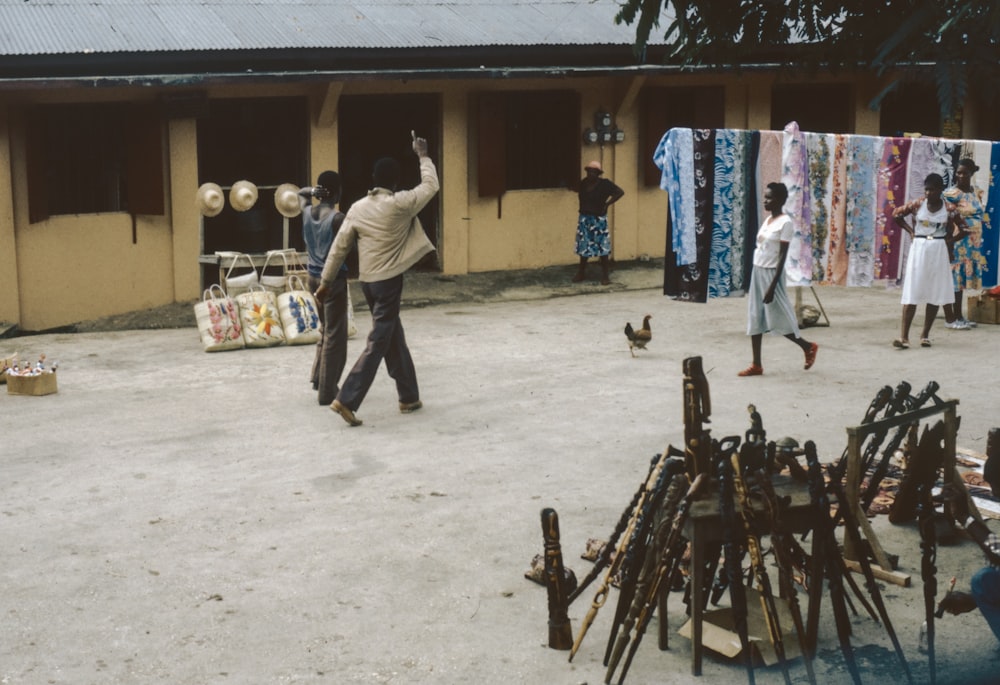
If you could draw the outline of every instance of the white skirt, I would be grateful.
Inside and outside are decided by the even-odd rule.
[[[776,273],[776,268],[761,267],[754,265],[748,292],[747,336],[768,333],[779,335],[793,334],[798,338],[800,333],[795,312],[788,295],[783,274],[775,287],[774,298],[770,304],[764,304],[763,299]]]
[[[927,239],[918,237],[913,239],[908,254],[902,290],[901,304],[906,305],[917,305],[921,304],[944,305],[954,303],[954,288],[950,263],[945,239]]]

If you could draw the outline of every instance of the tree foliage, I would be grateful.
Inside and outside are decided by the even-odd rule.
[[[684,65],[735,66],[776,60],[811,69],[858,68],[896,76],[880,98],[902,79],[919,78],[935,81],[942,114],[947,118],[963,105],[971,87],[988,98],[1000,90],[1000,2],[993,0],[666,0],[623,0],[615,22],[636,26],[636,51],[643,54],[662,18],[666,60]]]

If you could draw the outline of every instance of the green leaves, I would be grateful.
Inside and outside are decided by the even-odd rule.
[[[811,0],[623,0],[615,23],[636,24],[636,54],[644,55],[648,44],[662,46],[666,60],[684,65],[701,64],[730,68],[753,62],[772,63],[778,54],[809,70],[848,68],[872,70],[881,75],[901,69],[919,69],[935,80],[942,117],[952,117],[969,95],[969,84],[975,84],[976,92],[988,97],[1000,91],[1000,3],[977,0]],[[653,31],[660,26],[661,13],[665,17],[663,33],[653,39]]]

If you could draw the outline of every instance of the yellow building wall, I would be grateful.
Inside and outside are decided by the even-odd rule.
[[[18,283],[18,269],[14,221],[11,169],[11,150],[8,118],[4,109],[0,107],[0,323],[17,323],[20,319],[20,309]]]
[[[339,126],[337,115],[339,98],[346,94],[434,93],[440,97],[441,130],[428,133],[442,182],[438,249],[441,271],[451,274],[575,264],[576,193],[568,189],[511,190],[499,198],[478,196],[477,121],[473,113],[476,94],[484,91],[574,89],[581,95],[579,130],[581,167],[593,158],[603,163],[607,176],[627,192],[609,213],[614,259],[622,261],[665,256],[667,195],[656,186],[646,187],[642,169],[659,140],[643,140],[642,87],[709,84],[725,86],[725,125],[730,128],[769,129],[771,88],[778,76],[760,72],[742,74],[633,76],[561,79],[381,81],[375,79],[338,82],[215,86],[207,89],[208,98],[307,96],[310,103],[309,168],[310,183],[323,168],[337,168]],[[136,242],[132,242],[132,218],[124,213],[52,217],[36,224],[28,224],[22,105],[40,102],[148,99],[160,96],[156,91],[116,88],[84,91],[65,89],[8,94],[0,105],[0,321],[12,321],[25,330],[43,330],[83,320],[200,297],[201,219],[193,203],[197,185],[197,125],[195,119],[173,119],[166,124],[166,216],[136,218]],[[855,131],[877,135],[879,115],[868,107],[871,96],[883,86],[873,78],[855,77]],[[602,146],[584,144],[582,136],[597,110],[607,110],[625,135],[624,143]],[[964,123],[978,122],[973,111]]]
[[[27,185],[25,166],[23,122],[12,116],[12,140],[11,153],[13,222],[16,236],[17,289],[20,305],[19,327],[27,331],[43,330],[85,320],[174,302],[174,286],[170,216],[137,216],[135,222],[135,240],[133,244],[132,216],[125,213],[55,216],[33,224],[28,222]]]
[[[196,208],[194,200],[198,187],[197,154],[197,131],[195,119],[181,119],[169,121],[167,132],[169,169],[166,176],[169,180],[167,192],[168,204],[168,220],[172,229],[169,252],[163,255],[164,260],[169,259],[172,267],[172,284],[171,298],[167,302],[196,299],[200,296],[201,274],[198,258],[202,251],[201,238],[201,216]]]

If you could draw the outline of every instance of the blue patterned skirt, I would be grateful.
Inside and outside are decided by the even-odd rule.
[[[611,245],[606,216],[597,216],[580,213],[576,237],[576,254],[584,258],[610,256]]]

